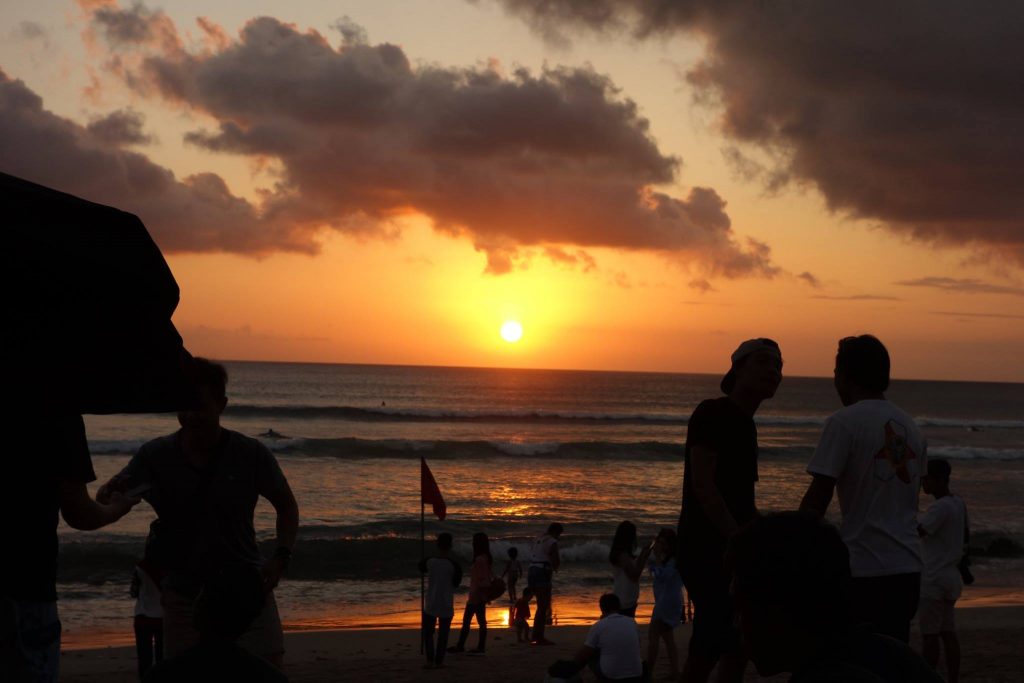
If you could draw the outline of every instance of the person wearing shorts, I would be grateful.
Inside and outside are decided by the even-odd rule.
[[[553,577],[553,572],[558,570],[560,559],[558,548],[558,540],[563,531],[563,526],[556,522],[549,525],[545,533],[534,541],[531,547],[530,562],[527,577],[528,586],[537,598],[537,608],[534,615],[534,622],[531,642],[536,645],[548,645],[553,643],[544,637],[547,620],[551,608]]]
[[[927,494],[933,495],[936,500],[920,518],[918,529],[921,538],[924,566],[918,612],[919,623],[923,638],[922,654],[931,667],[936,669],[939,659],[940,647],[945,649],[947,676],[949,683],[959,682],[960,658],[960,644],[956,633],[954,616],[955,604],[961,593],[963,585],[958,565],[963,555],[966,526],[966,507],[962,499],[949,491],[951,467],[947,460],[936,459],[927,462],[927,473],[922,479],[922,489]]]

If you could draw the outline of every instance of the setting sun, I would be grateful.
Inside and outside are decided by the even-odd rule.
[[[502,326],[500,332],[501,337],[506,341],[510,343],[518,342],[521,338],[523,333],[522,325],[517,321],[511,320],[505,322]]]

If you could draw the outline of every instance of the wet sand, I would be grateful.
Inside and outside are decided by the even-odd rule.
[[[337,681],[376,681],[402,683],[415,681],[496,682],[543,681],[547,665],[557,659],[570,658],[583,641],[588,627],[562,626],[549,628],[549,635],[556,645],[542,648],[516,643],[514,631],[502,628],[489,629],[488,651],[485,656],[449,655],[444,669],[423,670],[424,659],[419,655],[418,631],[413,630],[364,630],[292,631],[286,633],[286,674],[294,682]],[[1020,637],[1024,630],[1024,607],[972,607],[956,611],[963,652],[962,680],[967,681],[1018,682],[1024,677],[1024,650],[1020,646]],[[126,683],[136,680],[134,648],[121,646],[105,646],[64,652],[61,681],[77,683],[95,682]],[[655,671],[655,680],[666,680],[669,665],[663,651]],[[677,642],[683,651],[690,634],[689,624],[677,629]],[[760,679],[751,669],[747,678],[752,681],[786,681],[788,675]],[[915,632],[911,645],[920,649],[920,636]],[[470,647],[476,644],[475,629],[469,640]]]

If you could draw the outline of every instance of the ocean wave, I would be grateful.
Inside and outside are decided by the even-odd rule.
[[[977,447],[947,446],[940,446],[934,447],[928,446],[928,458],[941,458],[957,460],[1024,460],[1024,449],[1001,449]]]

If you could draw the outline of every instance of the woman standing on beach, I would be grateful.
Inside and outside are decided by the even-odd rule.
[[[664,527],[659,533],[654,544],[650,565],[650,570],[653,580],[654,605],[649,628],[647,665],[652,672],[658,656],[659,641],[664,641],[668,652],[671,670],[670,676],[674,681],[679,675],[679,659],[673,631],[683,620],[683,583],[676,566],[676,534],[674,530]]]
[[[470,584],[458,644],[447,651],[455,653],[464,652],[473,617],[476,617],[479,630],[479,638],[477,647],[469,652],[472,654],[484,654],[487,634],[486,615],[487,593],[493,579],[492,565],[493,559],[489,549],[489,538],[485,533],[479,532],[472,537],[473,555],[474,557],[470,572]]]
[[[654,544],[645,547],[638,557],[634,555],[637,545],[637,528],[632,522],[623,521],[617,527],[608,558],[614,569],[614,585],[613,592],[619,599],[622,606],[620,613],[635,618],[640,589],[639,580]]]

